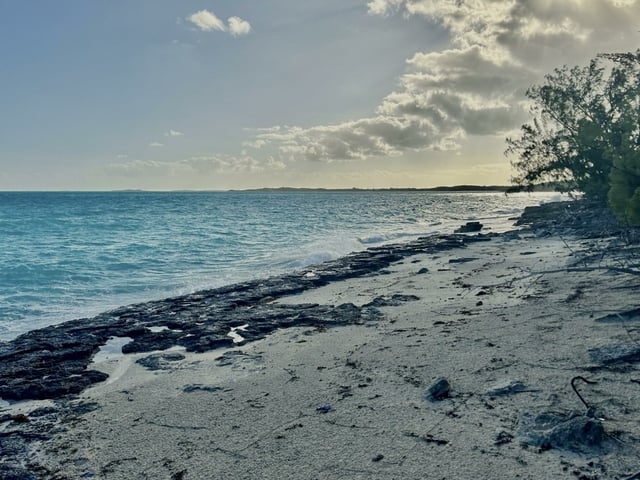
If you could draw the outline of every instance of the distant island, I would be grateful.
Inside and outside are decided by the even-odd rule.
[[[234,192],[318,192],[324,191],[329,192],[339,192],[360,191],[364,192],[387,191],[400,192],[404,191],[411,192],[489,192],[514,193],[514,187],[510,185],[455,185],[453,186],[441,186],[425,188],[397,187],[381,188],[315,188],[293,187],[270,187],[250,189],[234,190],[228,190]],[[540,185],[535,187],[534,191],[555,191],[554,185]]]
[[[447,192],[451,193],[458,192],[485,192],[514,193],[521,191],[546,192],[558,191],[558,184],[553,183],[536,185],[530,190],[518,186],[508,185],[470,185],[466,184],[449,186],[426,187],[422,188],[414,187],[361,188],[357,187],[345,188],[305,187],[292,187],[288,186],[276,187],[266,187],[242,189],[216,190],[198,190],[182,189],[178,190],[162,191],[139,189],[132,189],[110,190],[111,193],[196,193],[217,192],[221,193],[228,192],[240,193],[245,192]]]

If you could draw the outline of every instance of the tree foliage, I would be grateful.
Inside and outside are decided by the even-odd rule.
[[[531,104],[532,120],[521,127],[521,137],[507,139],[507,154],[516,156],[512,163],[516,173],[512,181],[520,187],[530,189],[537,183],[556,182],[560,191],[580,191],[593,200],[606,201],[610,179],[615,164],[621,175],[636,171],[629,167],[635,161],[626,154],[633,150],[637,155],[638,125],[638,91],[640,50],[635,53],[599,55],[585,67],[563,67],[546,76],[544,84],[532,87],[526,92]],[[620,187],[614,198],[626,197],[627,191]],[[617,175],[615,184],[619,186],[623,180]]]
[[[613,164],[610,174],[610,188],[608,192],[608,201],[617,218],[623,223],[633,226],[640,226],[640,50],[634,53],[602,55],[614,63],[611,75],[612,91],[615,95],[614,99],[620,106],[620,115],[617,122],[620,136],[611,145],[606,154]]]

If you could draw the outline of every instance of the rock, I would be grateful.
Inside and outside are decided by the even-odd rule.
[[[525,391],[526,389],[526,385],[520,381],[516,380],[506,380],[496,384],[489,389],[486,394],[490,396],[497,396],[508,395]]]
[[[450,385],[447,379],[443,377],[439,377],[425,392],[426,398],[431,402],[443,400],[445,398],[449,397],[450,391]]]
[[[161,353],[157,354],[153,354],[139,359],[135,362],[150,370],[154,371],[157,370],[167,370],[172,368],[171,363],[182,360],[186,358],[183,354],[179,353]]]
[[[582,452],[588,447],[598,446],[602,442],[605,430],[599,420],[582,415],[567,415],[549,412],[536,415],[527,412],[520,416],[517,434],[524,443],[544,449],[556,448]]]
[[[4,480],[37,480],[37,477],[20,466],[7,464],[0,464],[0,477]]]
[[[598,238],[612,236],[618,234],[622,229],[614,217],[612,211],[603,204],[586,200],[553,202],[531,207],[525,207],[524,211],[516,223],[519,226],[528,226],[537,236],[548,236],[560,234],[576,234],[584,238]]]
[[[434,254],[492,238],[487,235],[467,236],[440,235],[420,238],[408,243],[375,247],[314,267],[312,277],[295,273],[245,282],[177,297],[126,306],[89,318],[78,319],[26,333],[9,342],[0,342],[0,398],[8,400],[53,399],[79,393],[91,385],[109,378],[105,373],[87,370],[95,353],[112,337],[129,337],[134,339],[123,347],[123,353],[149,352],[182,345],[187,351],[202,352],[234,347],[233,340],[228,335],[231,327],[248,324],[242,335],[246,343],[262,339],[277,329],[299,326],[326,328],[378,320],[382,314],[373,306],[339,305],[281,305],[272,301],[282,297],[325,285],[331,281],[374,275],[406,257],[418,254]],[[414,298],[394,296],[385,300],[394,305]],[[158,332],[157,327],[167,327]]]
[[[167,330],[159,332],[155,332],[147,330],[140,335],[133,336],[133,341],[130,342],[122,346],[122,353],[141,353],[167,349],[175,346],[177,340],[183,336],[183,332],[178,332]]]
[[[631,363],[640,361],[640,344],[618,344],[616,345],[612,345],[590,349],[589,354],[593,362],[600,365],[610,365],[622,363]]]
[[[209,386],[198,384],[191,384],[193,385],[188,385],[183,388],[183,392],[186,393],[190,393],[196,391],[203,391],[211,393],[216,392],[222,390],[222,388],[221,387],[213,386]]]
[[[417,271],[417,274],[424,274],[429,273],[429,269],[425,267],[422,268]]]
[[[468,222],[464,225],[463,225],[454,231],[456,233],[470,233],[479,232],[483,227],[482,223],[475,221],[471,221],[473,222]]]

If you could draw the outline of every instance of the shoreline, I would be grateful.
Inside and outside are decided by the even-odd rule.
[[[37,195],[30,199],[7,198],[9,211],[20,212],[23,205],[47,205],[42,209],[27,210],[30,219],[43,217],[24,237],[11,241],[12,232],[7,231],[4,261],[5,281],[2,291],[6,301],[0,321],[0,341],[9,341],[28,331],[80,318],[89,318],[122,306],[167,298],[269,276],[283,274],[373,246],[404,241],[437,233],[449,233],[463,221],[481,218],[502,230],[507,217],[519,214],[524,206],[559,197],[545,193],[505,197],[497,193],[447,195],[446,200],[434,195],[388,193],[390,197],[364,192],[353,197],[355,203],[371,207],[372,214],[355,214],[349,198],[337,193],[328,193],[326,199],[328,211],[323,212],[324,197],[282,194],[275,198],[255,192],[242,196],[222,192],[222,196],[205,194],[196,200],[178,193],[166,198],[147,191],[139,201],[130,196],[114,203],[101,193],[81,194],[76,198],[58,194],[51,199]],[[122,222],[114,224],[115,231],[105,235],[98,222],[90,221],[87,228],[80,228],[77,219],[83,214],[74,207],[86,202],[107,215],[124,215]],[[237,223],[231,210],[219,215],[215,212],[232,199],[239,204],[238,219],[246,212],[251,221]],[[271,212],[270,229],[260,226],[265,220],[259,210],[264,208]],[[49,264],[40,265],[37,254],[50,249]],[[123,205],[131,205],[138,214],[127,219]],[[153,206],[168,201],[175,206],[166,212]],[[47,218],[65,218],[69,216],[68,228],[61,219],[50,227]],[[21,224],[18,214],[8,213],[10,224]],[[56,231],[40,234],[38,224]],[[458,205],[470,205],[470,211],[457,209]],[[263,201],[274,202],[270,207],[259,206]],[[144,224],[153,218],[154,228]],[[261,231],[260,239],[254,237],[254,231]],[[291,224],[297,214],[303,215]],[[202,217],[199,211],[210,212]]]
[[[57,372],[70,392],[41,409],[0,411],[0,441],[16,455],[1,460],[0,467],[18,472],[17,478],[230,478],[506,478],[622,478],[640,471],[637,414],[638,372],[633,339],[640,345],[639,313],[620,323],[615,315],[639,309],[630,284],[637,286],[639,278],[606,268],[628,257],[622,246],[597,259],[586,254],[611,242],[604,237],[586,238],[578,227],[555,226],[548,219],[533,230],[483,236],[459,235],[422,243],[361,252],[309,274],[281,276],[278,282],[248,282],[243,289],[216,289],[209,293],[230,295],[218,310],[202,303],[204,294],[175,298],[170,306],[156,301],[139,306],[149,318],[142,320],[140,310],[119,309],[117,322],[99,315],[96,325],[70,321],[76,342],[59,358],[82,373]],[[537,415],[552,412],[575,416],[597,434],[581,437],[581,429],[562,440],[555,437],[538,441]],[[92,374],[85,373],[85,363],[105,337],[134,337],[125,360],[107,360]],[[229,317],[222,326],[184,335],[194,311]],[[599,382],[596,386],[578,385],[596,412],[589,418],[568,382],[577,375]],[[449,395],[431,403],[424,394],[438,377],[445,377],[451,384]],[[234,343],[228,330],[245,326],[248,318],[257,324],[240,331],[246,342]],[[41,375],[22,391],[46,395]],[[152,352],[179,344],[188,351]],[[32,363],[25,349],[19,355],[25,366]],[[180,306],[185,311],[183,324],[175,318]],[[178,301],[200,302],[194,310]],[[54,327],[40,341],[50,341]]]

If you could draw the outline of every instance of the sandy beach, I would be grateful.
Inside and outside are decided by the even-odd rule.
[[[334,282],[268,302],[292,306],[303,304],[335,305],[350,304],[375,310],[376,315],[346,326],[309,325],[275,330],[260,341],[242,342],[243,325],[235,329],[237,346],[197,353],[175,348],[160,353],[102,354],[91,367],[110,376],[75,396],[13,404],[0,411],[3,440],[32,432],[46,433],[29,443],[29,451],[2,462],[23,469],[21,478],[66,479],[260,479],[640,479],[640,370],[640,314],[638,296],[640,277],[627,267],[637,259],[637,250],[613,238],[593,238],[526,231],[492,236],[458,249],[409,255],[372,274]],[[429,396],[429,389],[441,378],[446,388]]]

